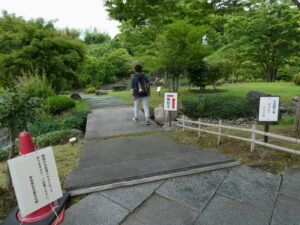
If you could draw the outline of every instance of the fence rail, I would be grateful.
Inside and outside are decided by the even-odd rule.
[[[256,134],[271,137],[275,139],[277,139],[287,141],[293,143],[300,144],[300,139],[288,137],[263,131],[257,130],[257,125],[255,124],[252,125],[252,129],[229,126],[223,125],[221,120],[219,120],[219,124],[214,124],[201,122],[201,118],[197,121],[190,120],[177,118],[177,120],[181,122],[181,124],[177,124],[177,126],[182,127],[183,130],[188,129],[198,131],[198,138],[202,137],[201,136],[201,132],[207,133],[210,134],[218,135],[218,137],[217,142],[219,146],[221,142],[221,137],[226,137],[249,142],[251,143],[250,151],[253,152],[255,149],[255,145],[259,145],[267,147],[276,149],[278,150],[295,154],[300,155],[300,151],[293,149],[288,148],[256,140]],[[246,138],[238,136],[222,133],[222,128],[224,129],[235,130],[245,132],[247,132],[251,134],[251,138]],[[203,129],[203,126],[215,127],[218,128],[218,131],[211,131]],[[196,127],[188,126],[186,123],[198,125],[198,127]]]

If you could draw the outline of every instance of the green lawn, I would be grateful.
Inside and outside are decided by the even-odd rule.
[[[300,95],[300,86],[296,86],[294,83],[288,82],[281,82],[271,83],[262,82],[258,83],[247,83],[229,84],[225,84],[219,87],[218,88],[219,92],[213,93],[213,87],[208,85],[206,93],[198,93],[199,88],[193,87],[190,92],[187,87],[180,87],[179,92],[179,102],[184,98],[200,95],[209,95],[213,94],[218,95],[232,95],[236,96],[245,97],[248,92],[252,90],[257,91],[263,92],[277,96],[281,97],[281,103],[291,104],[291,100],[293,96],[297,96]],[[151,97],[150,106],[155,107],[163,102],[163,93],[168,90],[162,87],[160,97],[156,91],[156,88],[151,88]],[[112,92],[107,95],[114,96],[127,101],[133,103],[130,91],[123,91],[119,92]]]

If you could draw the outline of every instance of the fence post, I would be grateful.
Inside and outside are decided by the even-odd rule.
[[[183,118],[182,125],[182,131],[185,131],[185,116],[181,117]]]
[[[255,149],[255,143],[252,141],[255,141],[256,137],[256,133],[253,131],[255,131],[257,126],[256,121],[252,126],[251,140],[252,142],[251,143],[251,147],[250,151],[253,152]]]
[[[200,117],[198,120],[199,123],[198,126],[199,131],[198,129],[198,138],[201,138],[201,133],[200,128],[201,130],[201,123],[200,125],[201,119]]]
[[[220,145],[221,141],[221,134],[220,136],[221,132],[221,127],[219,127],[218,130],[219,136],[218,134],[218,139],[217,144]],[[219,125],[222,125],[222,120],[219,120]]]

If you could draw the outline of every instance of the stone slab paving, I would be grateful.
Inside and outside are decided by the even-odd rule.
[[[101,97],[84,94],[80,94],[81,98],[86,101],[89,105],[90,109],[104,108],[107,107],[117,107],[126,106],[130,105],[130,103],[112,96]]]
[[[161,197],[157,195],[154,195],[132,214],[126,220],[122,225],[142,224],[149,225],[186,225],[191,224],[195,221],[199,214],[199,212],[190,209],[174,201]]]
[[[269,225],[270,217],[264,214],[266,213],[259,209],[246,205],[225,197],[219,195],[215,195],[213,199],[200,217],[196,222],[195,225]]]
[[[159,182],[155,182],[139,185],[129,187],[119,188],[111,190],[101,192],[101,194],[105,196],[115,202],[117,202],[124,207],[131,211],[132,211],[136,208],[152,194],[163,182],[164,181],[157,181]]]
[[[156,134],[129,138],[97,141],[87,141],[89,148],[83,151],[81,160],[77,168],[68,175],[65,183],[64,188],[68,190],[75,190],[126,181],[135,180],[142,178],[166,174],[193,169],[235,162],[235,160],[221,153],[211,150],[203,150],[174,142],[167,134]]]
[[[202,211],[207,204],[215,193],[226,176],[227,176],[228,170],[220,170],[216,171],[188,176],[170,179],[163,184],[156,192],[160,195],[173,200],[179,202],[184,205],[197,210]]]
[[[256,169],[244,166],[242,166],[237,168],[233,168],[228,175],[220,187],[217,192],[218,193],[229,198],[248,204],[261,209],[266,210],[271,212],[274,206],[281,181],[281,177]]]
[[[94,225],[98,224],[109,225],[115,225],[120,223],[123,219],[125,217],[129,214],[129,210],[110,200],[101,195],[97,194],[92,194],[90,195],[68,209],[63,222],[62,225]]]
[[[270,225],[300,225],[300,201],[294,198],[286,197],[281,194],[277,195],[278,191],[275,195],[276,202],[273,197],[274,189],[278,188],[277,184],[280,177],[259,170],[244,166],[228,169],[224,169],[193,175],[183,177],[171,178],[163,181],[121,188],[105,191],[90,195],[66,211],[66,219],[63,225],[80,224],[87,224],[108,225],[106,224],[123,225]],[[263,205],[259,198],[269,203]],[[272,203],[271,210],[268,206]],[[109,215],[114,218],[108,219]],[[249,201],[251,197],[255,200]],[[287,168],[286,171],[292,171]],[[231,188],[230,192],[227,190]]]
[[[299,200],[300,202],[300,170],[286,167],[284,171],[284,173],[282,183],[280,190],[280,193],[291,198],[294,198]],[[299,211],[300,213],[300,210]]]
[[[144,116],[142,112],[139,113],[139,117],[140,121],[138,122],[132,122],[133,112],[133,107],[125,107],[121,108],[119,107],[117,108],[106,108],[93,110],[88,117],[86,129],[85,139],[101,138],[105,138],[118,136],[136,133],[147,132],[162,131],[162,128],[154,122],[151,123],[151,125],[147,126],[144,121],[145,120]]]
[[[300,223],[300,201],[293,199],[288,198],[284,196],[279,196],[277,200],[276,206],[273,214],[272,221],[271,225],[299,225]]]

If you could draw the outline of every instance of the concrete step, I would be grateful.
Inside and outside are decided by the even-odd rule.
[[[216,152],[207,150],[207,151],[192,152],[183,154],[171,154],[163,156],[125,161],[119,161],[112,164],[104,164],[99,166],[87,168],[77,168],[69,174],[65,183],[65,189],[70,190],[85,188],[97,185],[102,185],[142,178],[181,171],[197,168],[205,167],[234,162],[235,160]]]

